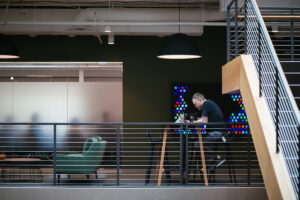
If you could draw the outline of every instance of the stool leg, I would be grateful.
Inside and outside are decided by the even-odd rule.
[[[196,177],[197,171],[197,167],[196,154],[195,149],[196,151],[195,147],[195,143],[193,142],[192,150],[192,154],[191,165],[193,168],[193,180],[194,182]]]
[[[1,180],[2,178],[1,182],[4,182],[4,170],[2,165],[1,168]]]
[[[202,167],[202,164],[201,159],[200,148],[198,152],[196,148],[196,158],[197,162],[196,160],[197,164],[199,173],[200,177],[200,178],[199,182],[203,182],[204,184],[204,179],[202,169],[201,171]]]
[[[165,170],[166,176],[168,184],[172,183],[171,182],[170,170],[168,158],[168,152],[166,149],[164,162],[165,168],[164,166]]]
[[[43,180],[43,173],[41,168],[38,168],[38,172],[39,176],[38,174],[39,180],[40,181],[42,182]]]
[[[216,171],[217,170],[213,169],[208,170],[210,171],[209,180],[210,183],[216,183],[215,177],[215,173]]]
[[[230,183],[232,183],[232,177],[233,179],[232,175],[231,160],[229,149],[226,144],[227,159],[228,165],[228,172],[230,180]]]
[[[233,166],[232,157],[231,149],[228,143],[226,143],[226,148],[227,156],[229,171],[230,183],[232,183],[233,182],[232,179],[234,179],[234,181],[235,185],[237,183],[236,179],[235,170]]]
[[[236,184],[237,184],[236,176],[235,171],[232,160],[232,155],[230,150],[230,156],[231,160],[230,164],[231,162],[231,169],[233,176],[235,185]]]
[[[152,167],[153,156],[154,148],[155,145],[152,143],[151,142],[150,147],[148,162],[148,165],[146,173],[145,181],[145,185],[148,184],[149,184],[150,180],[150,178]]]

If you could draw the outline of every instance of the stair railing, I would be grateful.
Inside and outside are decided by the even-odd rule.
[[[276,133],[276,153],[282,153],[289,173],[291,182],[296,196],[299,200],[299,134],[300,118],[299,111],[281,66],[260,11],[255,0],[245,0],[241,1],[237,0],[233,0],[227,7],[227,62],[242,54],[246,54],[251,55],[255,64],[257,73],[259,77],[260,87],[260,96],[266,100],[273,122]]]

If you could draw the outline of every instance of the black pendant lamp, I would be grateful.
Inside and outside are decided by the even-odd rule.
[[[4,35],[0,35],[0,59],[12,59],[19,58],[19,55],[17,50],[14,44],[8,37]]]
[[[199,58],[201,57],[198,49],[189,36],[185,34],[179,33],[177,33],[170,36],[168,36],[167,40],[163,47],[162,47],[158,56],[158,58],[167,59],[188,59]]]
[[[167,37],[165,43],[161,49],[159,53],[158,58],[167,59],[190,59],[199,58],[201,57],[199,51],[197,47],[193,42],[191,38],[187,35],[182,33],[180,33],[180,23],[179,25],[179,33],[177,33]],[[180,0],[179,1],[179,24],[180,22]]]

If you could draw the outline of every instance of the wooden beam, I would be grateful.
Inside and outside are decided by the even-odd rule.
[[[240,86],[240,81],[238,77],[240,77],[240,71],[241,59],[234,59],[234,60],[230,62],[230,67],[223,67],[222,70],[222,93],[225,94],[230,93],[234,93],[239,92]]]
[[[265,185],[269,199],[296,199],[289,176],[287,168],[281,152],[276,153],[276,134],[272,119],[265,99],[259,96],[259,81],[252,57],[247,55],[242,55],[224,66],[222,69],[222,78],[223,84],[222,93],[228,93],[232,91],[236,92],[239,89],[243,98],[245,107],[252,136],[257,155],[264,180]],[[230,83],[231,81],[235,84]]]

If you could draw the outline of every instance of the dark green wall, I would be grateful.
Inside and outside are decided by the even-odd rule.
[[[33,38],[28,36],[13,36],[12,39],[15,43],[20,53],[21,58],[17,61],[122,61],[124,65],[123,82],[123,90],[124,122],[170,121],[170,83],[175,82],[221,83],[221,66],[225,64],[226,60],[226,27],[205,27],[204,34],[200,37],[192,37],[198,45],[203,58],[192,60],[163,60],[156,58],[160,48],[164,42],[163,38],[156,37],[134,36],[115,36],[115,45],[107,45],[107,37],[103,37],[104,44],[100,45],[97,38],[92,36],[79,36],[71,38],[66,36],[38,36]]]

